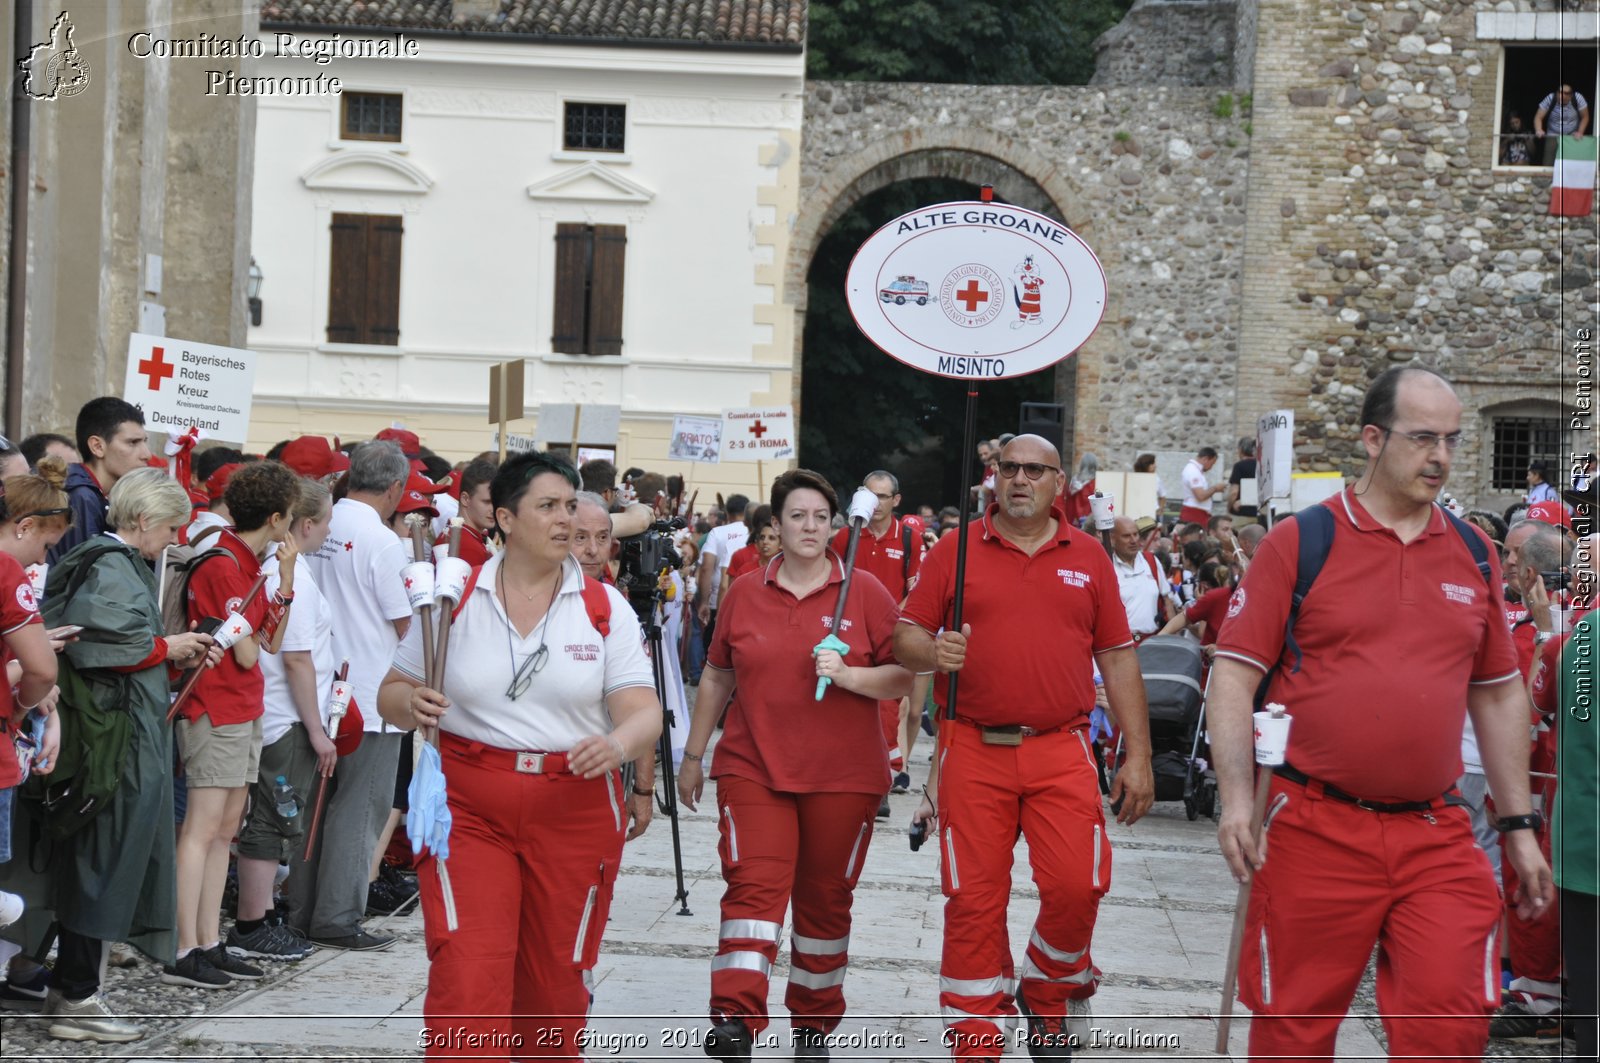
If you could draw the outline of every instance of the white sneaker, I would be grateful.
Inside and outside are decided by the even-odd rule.
[[[1093,1016],[1090,998],[1068,999],[1065,1026],[1070,1042],[1076,1048],[1082,1048],[1090,1044],[1090,1022]]]
[[[0,927],[7,926],[17,921],[22,915],[24,911],[24,903],[21,897],[0,890]]]

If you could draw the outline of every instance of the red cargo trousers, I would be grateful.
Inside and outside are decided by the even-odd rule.
[[[1500,903],[1488,860],[1475,843],[1466,809],[1451,806],[1424,813],[1378,813],[1327,797],[1310,788],[1275,777],[1264,867],[1258,873],[1251,894],[1240,964],[1240,998],[1253,1013],[1249,1042],[1250,1059],[1333,1059],[1337,1034],[1374,947],[1378,944],[1377,1005],[1387,1034],[1390,1059],[1480,1060],[1488,1038],[1488,1015],[1499,999],[1498,931]]]
[[[478,1059],[581,1058],[580,1038],[591,1003],[590,973],[596,961],[620,861],[624,835],[620,778],[614,774],[588,781],[566,772],[564,754],[547,755],[540,774],[516,770],[533,766],[525,755],[443,735],[441,745],[452,822],[448,866],[459,927],[449,932],[435,859],[430,852],[417,864],[430,966],[424,1009],[427,1058],[473,1057]]]
[[[852,898],[871,839],[880,795],[855,793],[790,793],[773,791],[753,780],[724,775],[716,781],[720,828],[719,853],[726,885],[722,900],[718,953],[712,963],[710,1011],[714,1023],[740,1017],[757,1035],[768,1026],[767,990],[786,912],[792,900],[791,968],[785,1000],[794,1027],[811,1027],[829,1034],[838,1026],[846,1006],[842,987],[847,972]]]
[[[959,721],[942,721],[938,788],[942,887],[946,898],[939,998],[948,1039],[956,1059],[1000,1056],[1005,1036],[999,1025],[1003,1017],[1016,1015],[1013,969],[1006,922],[1015,843],[1026,836],[1033,878],[1040,895],[1040,910],[1025,953],[1020,992],[1030,1011],[1042,1016],[1064,1016],[1068,999],[1094,995],[1100,974],[1091,961],[1090,945],[1100,899],[1110,887],[1111,855],[1105,832],[1097,774],[1082,729],[1025,737],[1018,746],[986,745],[978,728]]]

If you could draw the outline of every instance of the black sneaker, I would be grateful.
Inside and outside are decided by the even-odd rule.
[[[229,953],[237,957],[278,961],[292,961],[302,959],[311,954],[313,947],[303,937],[298,937],[282,926],[264,922],[250,933],[241,933],[236,925],[230,929],[224,943]]]
[[[265,978],[265,973],[262,969],[249,964],[230,954],[224,944],[220,942],[205,952],[205,959],[215,968],[230,978],[249,981]]]
[[[810,1027],[795,1027],[792,1032],[794,1049],[793,1056],[794,1060],[813,1059],[829,1059],[830,1055],[823,1031]]]
[[[706,1036],[704,1043],[705,1054],[710,1058],[750,1063],[753,1046],[753,1037],[749,1028],[742,1020],[735,1018],[714,1024]]]
[[[1491,1019],[1489,1034],[1491,1039],[1529,1044],[1559,1045],[1562,1039],[1562,1019],[1559,1009],[1546,1014],[1535,1012],[1524,1002],[1514,1001],[1504,1005]]]
[[[339,936],[314,936],[309,939],[312,943],[320,947],[344,951],[381,951],[390,948],[396,940],[394,935],[358,930],[355,934]]]
[[[13,978],[0,985],[0,1008],[11,1011],[39,1012],[44,1008],[49,989],[51,973],[49,967],[39,966],[31,974],[20,980]]]
[[[902,771],[895,775],[891,789],[891,793],[898,794],[904,794],[909,791],[911,784],[911,778],[908,772]]]
[[[1067,1029],[1066,1016],[1040,1016],[1033,1013],[1024,1000],[1019,990],[1015,997],[1018,1008],[1026,1018],[1028,1030],[1027,1043],[1030,1058],[1034,1060],[1070,1060],[1072,1056],[1072,1045]]]
[[[177,960],[176,965],[164,965],[161,982],[165,984],[210,989],[225,988],[232,984],[232,977],[217,969],[210,961],[204,950],[196,948]]]
[[[395,881],[389,881],[382,876],[369,885],[368,897],[365,912],[366,916],[384,916],[409,913],[416,905],[420,896],[415,885],[409,888]]]

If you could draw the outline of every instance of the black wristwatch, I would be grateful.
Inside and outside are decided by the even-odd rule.
[[[1521,830],[1540,830],[1545,822],[1541,813],[1534,811],[1526,814],[1502,817],[1498,817],[1493,820],[1493,826],[1496,831],[1502,833]]]

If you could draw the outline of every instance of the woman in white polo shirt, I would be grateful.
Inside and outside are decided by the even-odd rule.
[[[424,687],[419,625],[407,634],[379,696],[380,713],[399,726],[437,726],[452,818],[448,864],[460,926],[449,932],[431,853],[418,863],[431,971],[424,1015],[428,1027],[462,1033],[426,1044],[429,1058],[500,1051],[521,1057],[580,1058],[579,1036],[590,1003],[589,974],[596,960],[619,863],[626,819],[620,765],[650,753],[662,727],[662,715],[636,617],[619,592],[587,580],[569,552],[579,478],[568,463],[537,453],[517,456],[500,467],[490,492],[506,548],[482,566],[451,629],[443,692]]]

